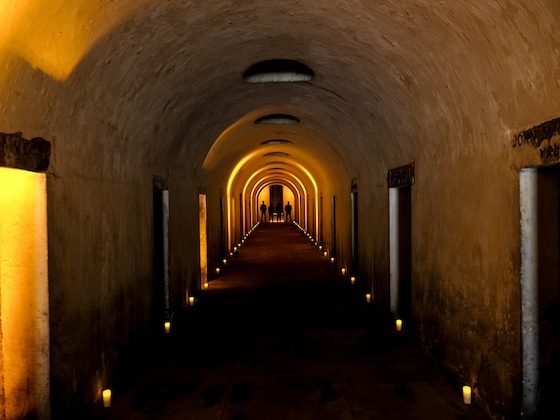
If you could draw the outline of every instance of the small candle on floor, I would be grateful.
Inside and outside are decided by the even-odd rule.
[[[110,389],[106,389],[102,391],[102,395],[103,403],[104,408],[109,408],[111,405],[111,399],[112,393]]]
[[[195,297],[191,296],[189,298],[189,305],[192,306],[195,304]]]
[[[221,270],[220,267],[216,267],[215,271],[217,275],[219,275]]]
[[[322,250],[323,246],[321,245],[319,245],[319,250]]]
[[[463,386],[462,391],[463,389],[463,400],[465,404],[471,404],[472,400],[472,391],[470,386]]]
[[[395,324],[396,327],[396,331],[401,332],[402,330],[403,321],[400,319],[396,319]]]
[[[335,262],[335,258],[333,257],[332,256],[330,260],[332,264],[333,263]]]
[[[351,284],[354,285],[356,281],[356,277],[352,276],[350,279]]]
[[[346,268],[341,268],[341,274],[344,276],[346,273]]]
[[[166,321],[164,324],[165,333],[168,334],[170,333],[171,325],[170,321]]]
[[[209,283],[207,282],[206,282],[203,284],[203,288],[206,289],[210,288],[209,287]]]
[[[223,259],[222,261],[225,266],[227,263],[227,259]]]
[[[370,303],[372,298],[372,294],[370,293],[366,293],[365,298],[366,296],[366,302],[369,303]]]
[[[326,258],[328,254],[327,251],[324,251],[323,254]]]

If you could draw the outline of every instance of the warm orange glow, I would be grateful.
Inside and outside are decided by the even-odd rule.
[[[49,353],[48,287],[47,254],[46,190],[46,175],[12,169],[0,168],[0,272],[1,346],[3,359],[0,365],[0,383],[3,377],[4,405],[5,418],[22,418],[32,413],[40,417],[48,412],[49,396]]]
[[[200,281],[203,286],[208,280],[207,248],[207,217],[206,198],[206,194],[199,194],[199,225],[200,247]]]
[[[304,200],[302,200],[300,191],[297,187],[293,182],[286,178],[284,180],[292,185],[294,189],[298,195],[298,199],[299,207],[304,206],[305,210],[305,214],[307,214],[307,190],[304,185],[302,181],[294,174],[288,170],[284,170],[283,173],[288,177],[290,177],[296,180],[300,186],[304,196]],[[260,183],[266,179],[270,179],[274,175],[270,175],[262,178],[257,182],[255,184],[251,190],[250,194],[250,198],[251,220],[254,222],[256,218],[254,217],[254,213],[256,206],[254,201],[261,202],[255,199],[259,197],[260,191],[256,193],[255,192],[259,187]],[[245,200],[247,189],[248,187],[255,177],[264,171],[269,169],[265,167],[259,169],[252,174],[248,179],[245,184],[242,191],[244,201]],[[299,210],[301,211],[301,207]]]
[[[166,334],[169,334],[171,329],[171,323],[170,321],[166,321],[164,324],[164,329]]]
[[[396,331],[400,332],[402,331],[403,321],[400,319],[396,319],[395,323]]]
[[[366,302],[369,303],[371,302],[372,298],[372,294],[370,293],[366,293],[365,298],[366,296]]]
[[[112,406],[111,405],[112,391],[109,389],[105,389],[102,391],[102,395],[103,403],[104,408],[108,408]],[[167,329],[166,332],[168,332]]]
[[[466,386],[466,385],[462,387],[463,395],[463,400],[465,404],[471,404],[472,400],[472,390],[470,386]]]
[[[45,73],[58,80],[64,80],[73,70],[96,41],[140,6],[149,0],[123,1],[99,0],[0,0],[0,49],[6,49],[25,60],[34,68],[39,68]]]

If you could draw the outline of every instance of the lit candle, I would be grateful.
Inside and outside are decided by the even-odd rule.
[[[166,321],[164,324],[165,333],[168,334],[170,333],[171,325],[170,321]]]
[[[400,319],[396,319],[395,324],[396,327],[396,331],[401,332],[402,330],[403,321]]]
[[[245,241],[245,239],[244,239],[240,242],[244,243]]]
[[[322,250],[323,246],[321,245],[319,245],[319,250]]]
[[[191,296],[189,298],[189,305],[192,306],[194,305],[195,301],[195,297]]]
[[[354,285],[356,281],[356,277],[352,276],[350,279],[351,284]]]
[[[463,400],[465,404],[471,404],[472,398],[472,391],[470,386],[463,386],[462,390],[463,392]]]
[[[216,267],[215,271],[217,275],[219,275],[221,270],[220,267]]]
[[[327,251],[324,251],[323,255],[326,257],[328,255]]]
[[[102,395],[103,403],[104,408],[109,408],[111,405],[111,399],[112,393],[110,389],[106,389],[102,391]]]
[[[366,296],[366,302],[370,303],[372,298],[372,294],[370,293],[366,293],[365,298]]]
[[[341,268],[341,274],[344,276],[346,273],[346,268],[342,267],[344,268]]]
[[[238,243],[238,247],[241,247],[241,243]]]
[[[335,262],[335,258],[333,257],[332,256],[330,260],[332,264],[333,263]]]
[[[227,263],[227,259],[223,259],[222,261],[225,266]]]
[[[233,252],[237,252],[237,247],[235,246],[234,245]]]
[[[203,288],[206,289],[210,288],[209,287],[209,283],[207,282],[206,282],[203,284]]]

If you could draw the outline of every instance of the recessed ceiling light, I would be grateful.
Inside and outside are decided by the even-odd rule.
[[[293,142],[289,140],[283,139],[271,139],[261,142],[261,145],[278,145],[289,144],[293,144]]]
[[[300,119],[294,116],[287,114],[269,114],[271,115],[266,115],[259,118],[254,121],[255,124],[262,125],[292,125],[300,123]]]
[[[263,155],[265,157],[273,157],[271,156],[280,157],[286,157],[291,156],[287,153],[283,152],[270,152]]]
[[[252,65],[244,72],[243,77],[244,80],[251,83],[271,83],[294,82],[302,82],[314,80],[315,73],[306,65],[298,61],[289,59],[273,59],[259,62]]]

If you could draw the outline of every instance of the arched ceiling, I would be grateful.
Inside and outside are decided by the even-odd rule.
[[[553,0],[490,2],[485,0],[441,2],[431,0],[335,1],[264,0],[258,3],[235,1],[46,0],[0,1],[0,16],[6,23],[0,37],[0,115],[4,116],[6,131],[29,127],[38,135],[56,139],[57,148],[88,157],[98,149],[109,151],[99,170],[111,170],[123,160],[186,169],[198,174],[216,139],[225,140],[218,157],[212,158],[215,180],[223,183],[228,173],[223,162],[231,164],[260,146],[260,140],[280,134],[294,140],[293,151],[326,183],[330,179],[324,168],[334,168],[346,178],[367,175],[374,167],[401,164],[413,155],[445,153],[452,159],[458,152],[455,146],[486,148],[486,129],[492,124],[498,134],[557,115],[560,72],[560,36],[557,30],[560,4]],[[290,58],[306,63],[316,74],[312,83],[253,84],[242,81],[242,73],[254,62],[274,58]],[[287,112],[303,119],[298,127],[257,127],[251,121],[267,112]],[[37,96],[36,113],[20,115]],[[71,171],[72,162],[57,162],[58,166]]]

